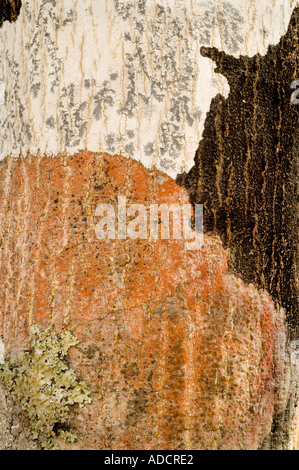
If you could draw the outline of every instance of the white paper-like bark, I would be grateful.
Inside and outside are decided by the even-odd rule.
[[[269,45],[277,43],[286,30],[292,9],[297,2],[288,0],[41,0],[24,0],[20,16],[14,24],[6,22],[0,32],[0,160],[11,154],[17,156],[31,151],[55,155],[65,150],[72,153],[79,149],[120,153],[140,161],[149,168],[154,165],[173,177],[192,166],[195,152],[202,134],[205,117],[213,97],[218,93],[227,94],[229,90],[226,80],[214,72],[215,64],[200,55],[201,46],[215,46],[235,56],[244,55],[265,54]]]

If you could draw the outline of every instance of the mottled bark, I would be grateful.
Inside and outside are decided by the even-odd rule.
[[[38,450],[39,448],[38,444],[33,439],[30,431],[30,427],[27,418],[18,402],[14,400],[8,392],[0,386],[0,450]]]
[[[212,59],[217,65],[216,72],[223,74],[229,80],[230,92],[227,99],[220,95],[214,99],[206,119],[203,137],[196,154],[194,166],[189,173],[178,177],[178,182],[187,188],[193,203],[203,203],[205,208],[204,226],[207,233],[218,233],[230,253],[229,265],[231,270],[242,277],[245,282],[251,282],[268,291],[276,303],[285,309],[288,321],[290,339],[297,342],[299,335],[298,310],[298,248],[298,146],[299,107],[291,101],[291,84],[299,75],[299,46],[298,42],[299,26],[299,8],[293,12],[288,31],[277,46],[270,46],[265,56],[235,58],[213,48],[202,48],[202,54]],[[287,442],[291,422],[296,412],[298,371],[294,370],[293,396],[286,411],[274,420],[271,437],[265,440],[265,447],[284,448]]]
[[[97,204],[108,201],[116,208],[119,194],[127,197],[127,203],[141,203],[148,207],[152,203],[188,203],[188,194],[164,173],[146,170],[141,164],[120,156],[81,152],[72,157],[65,154],[52,158],[31,155],[17,160],[7,159],[0,166],[0,191],[2,244],[0,271],[0,326],[8,358],[21,357],[28,344],[31,325],[38,324],[41,330],[53,325],[57,331],[71,330],[81,343],[70,350],[69,361],[81,379],[85,380],[91,390],[92,403],[71,419],[71,429],[79,438],[70,448],[128,449],[257,449],[271,429],[273,417],[286,409],[291,390],[291,373],[284,311],[275,307],[268,294],[245,284],[227,271],[227,255],[218,237],[206,237],[202,250],[188,251],[184,240],[108,240],[98,240],[95,233]],[[293,445],[293,434],[287,445]]]
[[[298,106],[290,103],[292,81],[298,79],[298,37],[299,9],[295,9],[286,35],[286,19],[290,18],[291,2],[279,0],[253,3],[242,0],[208,2],[136,0],[83,0],[74,4],[70,1],[25,0],[1,2],[0,13],[0,38],[0,362],[22,358],[32,339],[31,327],[36,324],[42,330],[52,325],[57,333],[71,331],[81,342],[70,350],[67,360],[91,391],[92,402],[80,410],[72,408],[69,423],[56,422],[53,430],[69,430],[78,436],[76,443],[57,442],[66,449],[294,449],[298,422]],[[104,203],[117,205],[118,196],[127,196],[127,203],[204,203],[205,242],[201,250],[188,251],[184,240],[97,239],[95,231],[97,204]],[[17,403],[0,391],[0,449],[34,447],[26,419]]]
[[[193,203],[205,203],[205,230],[220,234],[225,246],[230,249],[230,266],[247,282],[252,282],[269,291],[275,301],[286,309],[292,339],[299,339],[298,308],[298,145],[299,107],[291,103],[291,84],[299,75],[299,46],[298,42],[299,26],[299,8],[293,14],[288,31],[277,46],[270,46],[266,56],[242,57],[237,59],[215,49],[202,48],[202,54],[212,59],[217,65],[216,71],[227,77],[230,87],[228,99],[219,95],[213,101],[205,123],[205,130],[195,157],[195,165],[188,174],[177,178],[187,188]]]

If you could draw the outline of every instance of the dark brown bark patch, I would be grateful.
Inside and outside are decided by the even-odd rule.
[[[298,159],[299,135],[297,131],[299,111],[299,105],[291,104],[292,82],[299,78],[298,64],[299,58],[298,33],[299,29],[299,9],[295,8],[287,33],[276,46],[270,46],[265,57],[258,54],[251,58],[244,56],[236,58],[214,48],[202,48],[202,54],[212,59],[217,65],[216,72],[223,74],[229,82],[230,92],[227,100],[220,94],[213,101],[206,119],[204,133],[195,157],[195,164],[188,174],[179,175],[177,181],[188,190],[192,203],[204,203],[204,231],[219,234],[225,246],[230,248],[230,267],[247,282],[252,282],[271,293],[273,299],[286,309],[292,338],[298,337]]]
[[[1,0],[0,5],[0,27],[2,27],[4,21],[14,22],[18,18],[22,4],[21,0]]]

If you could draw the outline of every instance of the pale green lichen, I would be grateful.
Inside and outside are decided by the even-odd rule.
[[[90,393],[86,383],[78,380],[74,370],[70,369],[64,359],[70,347],[77,345],[78,341],[69,331],[65,331],[59,336],[49,328],[42,332],[35,326],[32,330],[36,338],[31,342],[30,349],[26,352],[21,360],[12,362],[6,361],[0,365],[0,380],[9,391],[21,404],[23,409],[28,416],[33,438],[39,440],[43,449],[55,449],[59,448],[55,440],[57,436],[69,442],[74,442],[77,436],[69,431],[68,422],[69,416],[73,406],[82,407],[86,404],[91,402]]]

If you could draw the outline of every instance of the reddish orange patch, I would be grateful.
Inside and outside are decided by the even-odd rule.
[[[43,328],[53,325],[58,332],[69,328],[79,339],[81,344],[71,350],[70,359],[72,365],[91,388],[93,403],[83,409],[73,423],[80,438],[71,448],[92,449],[255,449],[269,430],[279,391],[278,377],[283,380],[285,364],[276,351],[277,344],[283,351],[284,323],[282,314],[275,309],[269,297],[227,273],[227,257],[218,239],[205,237],[205,246],[200,251],[186,251],[183,241],[167,240],[98,240],[95,235],[96,207],[101,202],[116,204],[118,195],[126,195],[128,203],[188,203],[188,195],[168,177],[157,171],[148,171],[140,163],[117,156],[81,152],[73,156],[61,155],[54,159],[40,156],[2,162],[0,174],[1,234],[0,269],[0,327],[9,353],[15,357],[27,346],[30,336],[30,326],[36,323]]]

